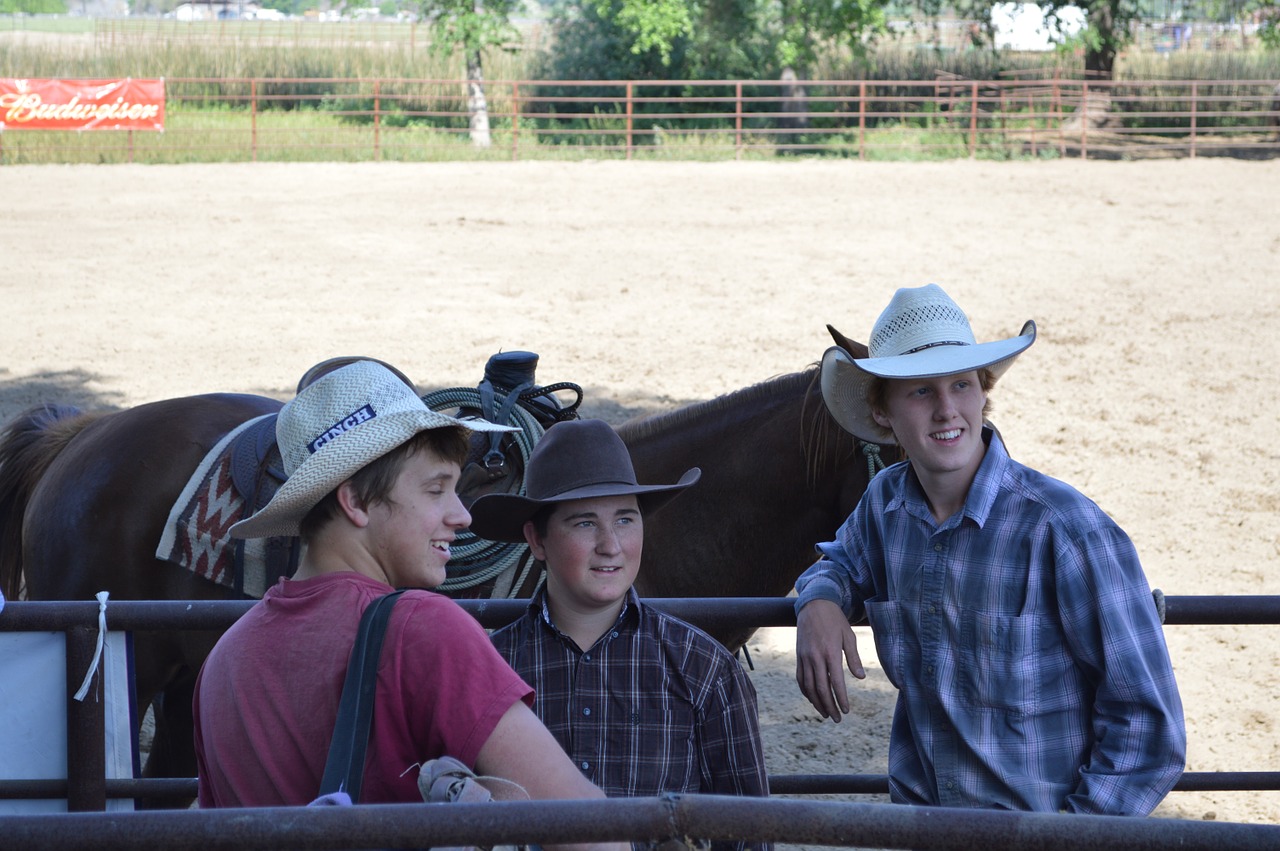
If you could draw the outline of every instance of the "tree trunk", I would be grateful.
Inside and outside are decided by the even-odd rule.
[[[470,136],[473,146],[480,148],[489,148],[491,140],[487,103],[483,87],[483,73],[479,49],[467,53],[466,67],[468,95],[468,108],[470,119]]]
[[[1086,79],[1092,82],[1098,80],[1111,80],[1117,51],[1117,46],[1113,8],[1109,2],[1100,2],[1088,9],[1087,18],[1088,25],[1099,34],[1098,48],[1086,47],[1085,62]]]
[[[808,107],[807,103],[808,97],[807,87],[799,83],[800,79],[791,67],[783,68],[781,76],[781,110],[784,114],[777,119],[781,129],[798,130],[806,130],[809,125]],[[784,143],[798,141],[794,138],[783,138]]]

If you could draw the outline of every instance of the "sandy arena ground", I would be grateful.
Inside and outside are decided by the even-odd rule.
[[[1171,595],[1280,595],[1280,453],[1276,437],[1280,376],[1280,162],[1201,161],[869,164],[809,161],[739,164],[572,163],[19,167],[0,167],[0,305],[0,418],[43,399],[115,407],[204,391],[237,390],[287,397],[302,371],[336,354],[369,354],[399,365],[424,387],[475,386],[487,356],[503,348],[539,352],[539,379],[582,383],[589,413],[615,420],[714,396],[814,362],[828,344],[824,323],[862,340],[895,287],[938,281],[969,311],[979,340],[1011,335],[1027,317],[1037,319],[1042,337],[996,390],[994,415],[1015,457],[1079,487],[1115,517],[1136,541],[1152,585]],[[1280,626],[1170,626],[1167,635],[1185,701],[1192,771],[1280,770]],[[792,629],[763,630],[750,644],[771,773],[882,773],[894,692],[877,666],[856,690],[855,712],[839,726],[820,722],[794,686]],[[1172,793],[1160,816],[1280,823],[1280,792]]]

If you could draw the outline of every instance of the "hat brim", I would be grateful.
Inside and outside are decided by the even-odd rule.
[[[839,425],[859,439],[877,443],[892,443],[893,439],[875,422],[866,399],[867,388],[873,377],[890,379],[932,378],[987,368],[998,379],[1020,354],[1033,344],[1036,338],[1036,324],[1028,319],[1017,337],[974,345],[942,345],[909,354],[891,357],[854,359],[841,347],[831,347],[823,354],[820,377],[821,392],[828,410]]]
[[[436,428],[459,427],[475,432],[516,431],[514,427],[499,425],[482,420],[464,420],[425,409],[383,415],[334,440],[320,451],[311,455],[289,476],[266,506],[252,516],[233,525],[228,532],[234,538],[290,537],[298,535],[300,523],[307,513],[329,493],[368,464],[399,446],[420,432]]]
[[[537,499],[515,494],[486,494],[477,499],[470,508],[472,518],[470,532],[487,540],[510,543],[525,543],[523,526],[546,506],[573,500],[633,494],[637,496],[643,515],[650,515],[699,480],[701,472],[698,467],[688,469],[674,485],[634,485],[622,483],[597,483],[566,491],[551,498]]]

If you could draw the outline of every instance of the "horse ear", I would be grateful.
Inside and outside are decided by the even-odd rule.
[[[854,358],[864,358],[869,357],[869,351],[866,345],[849,339],[830,324],[827,324],[826,327],[837,346],[841,347]]]

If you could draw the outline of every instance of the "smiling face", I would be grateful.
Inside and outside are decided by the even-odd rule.
[[[450,545],[459,531],[467,527],[472,519],[455,492],[459,474],[459,465],[424,447],[407,457],[387,497],[368,505],[369,548],[387,583],[393,587],[435,588],[446,579],[445,567],[450,557]]]
[[[620,606],[638,573],[643,547],[643,523],[636,498],[633,494],[566,501],[555,505],[547,519],[545,535],[540,535],[533,520],[525,524],[525,534],[535,558],[547,563],[547,593],[557,606],[581,613],[596,613]]]
[[[916,379],[890,379],[885,382],[882,407],[872,411],[875,422],[892,432],[905,451],[919,479],[931,497],[941,488],[949,494],[966,493],[984,457],[985,445],[982,439],[983,414],[987,399],[977,370],[943,377]]]

